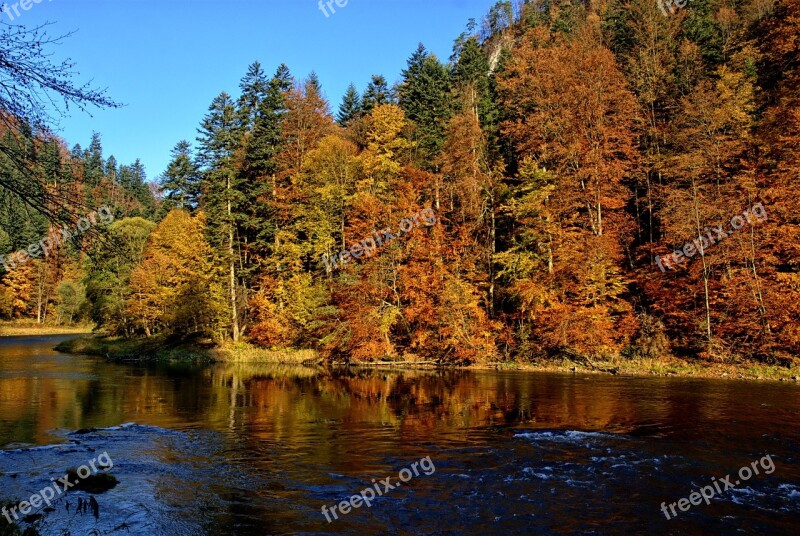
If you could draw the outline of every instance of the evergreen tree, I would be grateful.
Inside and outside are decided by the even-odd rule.
[[[60,185],[66,182],[61,158],[61,145],[57,139],[53,138],[46,140],[42,146],[38,157],[42,170],[43,178],[46,183],[54,185]]]
[[[321,82],[316,72],[312,71],[309,75],[306,84],[311,87],[313,87],[315,92],[320,95],[323,94]]]
[[[135,201],[134,206],[129,212],[128,216],[137,216],[148,217],[152,216],[155,210],[155,199],[147,183],[146,173],[144,167],[138,158],[134,164],[121,166],[119,172],[119,183],[128,194],[131,199]]]
[[[398,89],[399,104],[408,118],[416,124],[418,144],[422,152],[423,161],[430,162],[439,156],[444,141],[447,124],[451,116],[450,93],[451,82],[448,69],[425,50],[421,43],[418,48],[408,61],[408,67],[402,72],[403,80]]]
[[[171,208],[193,209],[197,208],[200,192],[200,171],[192,156],[190,143],[182,139],[172,150],[172,158],[167,169],[160,178],[159,183],[162,190],[166,192],[166,198]]]
[[[107,179],[113,182],[117,182],[118,176],[118,164],[116,159],[113,155],[109,157],[106,163],[105,170],[105,175]]]
[[[212,103],[198,131],[199,161],[203,167],[202,179],[203,201],[202,206],[209,219],[207,230],[210,244],[216,248],[228,267],[228,284],[231,330],[234,341],[239,339],[240,331],[237,271],[237,228],[240,222],[240,209],[246,198],[241,191],[241,176],[238,169],[235,154],[240,145],[242,134],[241,118],[232,99],[227,93],[222,92]]]
[[[259,108],[262,101],[266,98],[269,87],[269,83],[260,63],[256,61],[249,66],[247,74],[242,79],[239,86],[242,92],[241,96],[238,101],[238,107],[242,118],[243,126],[251,131],[254,127]]]
[[[247,242],[250,256],[244,264],[245,271],[244,278],[248,280],[253,255],[264,256],[273,241],[274,226],[268,204],[263,201],[271,196],[278,166],[276,158],[281,148],[281,136],[283,119],[286,113],[286,93],[291,89],[293,80],[287,66],[281,65],[269,82],[267,94],[260,104],[252,135],[247,140],[243,168],[243,175],[248,184],[245,193],[247,200],[245,204],[246,216],[241,223],[243,228],[241,232]]]
[[[467,37],[463,35],[457,42],[454,48],[452,74],[453,85],[462,106],[473,112],[478,118],[482,129],[492,138],[496,138],[498,118],[498,111],[495,103],[494,84],[490,72],[490,67],[488,59],[477,38],[473,36]]]
[[[105,164],[103,159],[101,138],[98,132],[93,133],[89,148],[84,152],[84,178],[87,188],[93,188],[100,184],[104,176]]]
[[[379,105],[392,103],[392,96],[385,78],[381,75],[373,75],[371,80],[364,93],[362,100],[361,108],[364,114],[370,114],[375,107]]]
[[[357,117],[361,114],[361,98],[354,84],[351,83],[348,87],[341,104],[337,116],[337,121],[340,126],[345,127],[349,124],[348,123]]]

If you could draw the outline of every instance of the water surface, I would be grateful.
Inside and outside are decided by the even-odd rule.
[[[42,534],[124,533],[143,534],[575,534],[793,533],[800,518],[800,389],[796,384],[665,378],[638,378],[516,372],[327,370],[264,365],[176,366],[135,366],[111,364],[100,359],[59,354],[51,349],[62,337],[0,338],[0,500],[16,502],[27,498],[74,468],[107,451],[120,485],[98,497],[100,516],[74,512],[80,492],[72,492],[37,524]],[[774,462],[775,472],[757,475],[712,500],[666,520],[660,503],[670,503],[767,455]],[[429,455],[436,472],[421,474],[372,502],[328,524],[321,511],[388,477],[396,484],[399,471]]]

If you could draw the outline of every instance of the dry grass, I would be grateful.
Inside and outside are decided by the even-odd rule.
[[[647,358],[602,360],[592,361],[596,368],[592,368],[583,363],[577,363],[567,359],[545,360],[538,362],[508,362],[485,366],[476,366],[471,368],[490,368],[500,370],[531,370],[588,373],[609,373],[630,376],[662,376],[741,379],[749,380],[800,381],[800,366],[785,367],[748,362],[744,363],[713,363],[705,361],[689,361],[673,357]]]
[[[273,350],[261,348],[242,342],[237,343],[228,343],[212,351],[217,361],[232,363],[268,363],[279,364],[312,365],[319,363],[321,359],[318,353],[312,350],[297,350],[287,349]]]
[[[93,324],[86,324],[67,326],[40,324],[30,320],[17,320],[13,321],[0,321],[0,336],[29,336],[86,334],[91,333],[94,328]]]

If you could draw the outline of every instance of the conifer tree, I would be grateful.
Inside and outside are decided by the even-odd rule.
[[[160,178],[159,183],[162,190],[166,192],[166,199],[172,207],[192,210],[197,207],[200,190],[200,171],[192,155],[190,142],[182,139],[172,150],[172,158],[167,169]]]
[[[382,75],[373,75],[370,82],[367,87],[362,98],[361,110],[365,114],[369,114],[377,105],[388,104],[393,101],[391,93],[386,80]]]
[[[203,200],[202,207],[208,216],[207,232],[210,244],[214,247],[227,266],[230,324],[231,334],[234,341],[238,341],[240,336],[240,310],[237,270],[238,252],[236,246],[240,209],[245,197],[240,189],[240,176],[235,156],[241,142],[242,130],[241,118],[232,99],[227,93],[222,92],[212,103],[199,129],[198,147],[199,160],[204,169],[202,182]]]
[[[443,65],[420,44],[418,48],[408,61],[408,67],[402,72],[403,80],[398,89],[398,102],[408,119],[415,123],[418,146],[421,150],[420,161],[425,163],[427,167],[434,167],[433,163],[440,153],[444,142],[447,124],[451,116],[450,92],[451,88],[450,75],[447,68]]]
[[[354,84],[351,83],[348,87],[339,108],[337,116],[337,122],[340,126],[345,127],[354,119],[358,117],[361,113],[361,98]]]

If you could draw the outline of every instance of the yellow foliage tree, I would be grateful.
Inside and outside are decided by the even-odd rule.
[[[414,145],[403,134],[409,129],[409,124],[402,109],[395,105],[385,104],[376,107],[373,111],[370,118],[370,127],[367,134],[367,148],[362,155],[365,169],[371,180],[373,188],[377,187],[379,191],[386,186],[384,180],[400,172],[403,158]]]
[[[11,318],[20,318],[30,309],[34,286],[34,270],[30,263],[23,264],[5,274],[0,283],[0,316]]]
[[[227,306],[223,276],[215,266],[212,249],[205,240],[205,216],[201,213],[193,217],[185,210],[177,209],[169,213],[153,232],[145,249],[142,263],[133,270],[130,282],[132,292],[128,306],[130,314],[138,319],[140,329],[148,336],[160,332],[175,334],[194,334],[217,337],[224,328]]]

